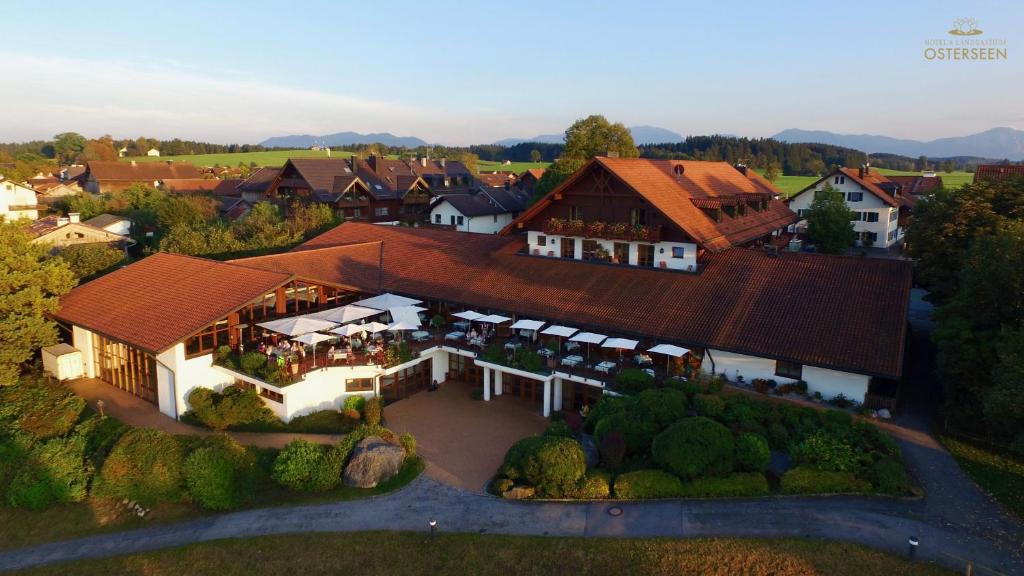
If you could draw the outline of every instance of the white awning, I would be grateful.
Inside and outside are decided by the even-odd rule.
[[[359,325],[367,331],[371,333],[377,333],[388,329],[388,325],[378,322],[373,321],[365,324]]]
[[[314,332],[312,333],[307,333],[291,339],[291,340],[305,344],[314,345],[319,342],[336,339],[338,337]]]
[[[347,324],[331,330],[329,332],[343,336],[352,336],[356,334],[362,333],[367,331],[366,325],[352,324]]]
[[[537,330],[546,323],[542,322],[544,321],[528,320],[523,319],[516,322],[510,327],[512,329]]]
[[[381,314],[381,311],[376,309],[353,305],[348,305],[305,315],[306,317],[330,321],[341,324],[357,321],[369,317]]]
[[[414,329],[420,327],[420,320],[417,312],[426,309],[416,306],[405,306],[388,309],[392,319],[392,324],[401,324],[412,325]]]
[[[605,340],[607,336],[599,334],[587,332],[582,332],[570,338],[570,341],[573,341],[596,344],[600,343]]]
[[[578,329],[570,327],[558,325],[552,325],[541,331],[541,334],[563,337],[571,336],[576,333]]]
[[[485,315],[471,310],[464,311],[452,314],[452,316],[460,318],[465,320],[472,321],[485,317]]]
[[[354,305],[383,310],[387,310],[393,308],[413,305],[421,303],[423,300],[417,300],[389,293],[385,293],[380,295],[355,302]]]
[[[510,321],[512,319],[510,318],[499,315],[491,314],[493,315],[484,316],[477,319],[476,321],[484,323],[499,324]]]
[[[278,333],[292,336],[330,329],[336,326],[337,323],[319,319],[298,316],[265,322],[256,325]]]
[[[647,350],[647,351],[653,353],[663,354],[674,357],[682,357],[691,350],[670,344],[659,344]]]
[[[639,341],[622,338],[610,338],[602,343],[602,347],[631,350],[635,349],[639,342]]]

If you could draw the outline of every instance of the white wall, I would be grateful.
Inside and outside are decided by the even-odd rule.
[[[697,250],[696,244],[690,243],[668,242],[654,243],[654,267],[676,270],[696,270],[697,264],[696,258]],[[561,241],[567,237],[555,235],[547,235],[539,231],[528,231],[527,236],[529,253],[535,255],[561,257]],[[629,265],[638,265],[639,244],[650,244],[645,242],[629,241]],[[615,240],[596,239],[599,245],[605,248],[610,254],[614,254],[614,248]],[[575,237],[574,259],[582,259],[582,245],[583,237]],[[673,258],[673,248],[682,248],[684,252],[683,258]],[[541,236],[545,237],[545,246],[540,246],[537,239]]]
[[[72,326],[72,346],[82,353],[82,357],[85,376],[88,378],[96,378],[95,366],[94,351],[92,341],[92,332],[81,327],[77,326]]]
[[[20,219],[27,219],[34,220],[38,219],[38,211],[35,209],[12,211],[8,208],[11,206],[37,206],[37,197],[35,191],[25,186],[9,181],[5,180],[0,183],[0,220],[13,221]]]
[[[319,411],[340,409],[348,396],[359,395],[370,398],[378,387],[377,379],[381,372],[378,367],[370,365],[346,367],[330,367],[310,372],[305,375],[302,381],[279,389],[284,396],[284,411],[283,420],[288,421],[295,417]],[[371,378],[375,380],[374,390],[364,392],[352,393],[345,392],[345,379]]]
[[[507,225],[512,222],[513,218],[511,213],[470,217],[463,216],[450,202],[440,202],[430,212],[430,223],[448,226],[452,224],[452,217],[455,217],[457,231],[487,234],[495,234]],[[463,219],[463,224],[457,225],[460,215]],[[439,214],[441,218],[440,222],[436,219]]]
[[[705,356],[701,368],[704,373],[711,373],[713,357],[715,373],[724,375],[729,381],[737,381],[740,375],[748,383],[757,378],[774,380],[779,383],[793,383],[794,379],[782,377],[775,374],[776,360],[767,359],[712,349],[710,352],[711,358]],[[820,392],[825,399],[830,399],[840,393],[851,399],[862,402],[868,390],[869,376],[838,371],[804,365],[802,369],[802,378],[808,385],[808,393]]]
[[[102,228],[102,229],[112,233],[124,236],[129,236],[132,224],[130,220],[120,220],[109,225]]]
[[[814,188],[806,190],[791,198],[789,207],[795,212],[809,209],[814,198],[815,191],[823,190],[827,184],[837,191],[842,192],[847,199],[846,204],[849,209],[859,212],[872,212],[878,215],[878,222],[854,221],[854,230],[859,234],[863,232],[873,232],[878,236],[873,245],[877,247],[888,247],[897,243],[903,236],[903,230],[898,228],[898,218],[891,220],[892,214],[898,214],[898,209],[890,206],[872,193],[863,188],[852,179],[841,175],[843,179],[837,182],[837,175],[833,174],[817,184]],[[849,192],[863,192],[863,197],[861,201],[849,201]],[[791,231],[806,226],[806,221],[802,220],[791,227]],[[897,236],[893,240],[888,239],[889,232],[896,230]]]

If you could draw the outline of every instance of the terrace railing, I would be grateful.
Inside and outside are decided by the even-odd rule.
[[[623,223],[608,223],[600,221],[566,220],[551,218],[545,222],[543,230],[545,234],[552,235],[581,236],[585,238],[596,238],[610,240],[640,241],[655,243],[661,240],[662,229],[661,225],[634,225]]]

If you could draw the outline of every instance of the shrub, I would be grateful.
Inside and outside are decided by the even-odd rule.
[[[351,423],[358,423],[361,418],[361,414],[357,410],[349,408],[342,409],[342,415],[344,419]]]
[[[567,496],[577,499],[608,499],[611,493],[611,474],[600,470],[588,470],[578,484],[574,490],[570,492]]]
[[[87,497],[89,484],[95,470],[85,457],[85,441],[78,437],[55,438],[35,446],[12,479],[6,491],[7,501],[12,506],[39,510],[58,503],[81,502]]]
[[[85,401],[59,382],[40,377],[38,378],[25,378],[10,386],[0,386],[0,421],[6,420],[11,422],[19,429],[39,439],[45,439],[65,435],[73,428],[86,406]]]
[[[324,446],[300,439],[289,442],[281,451],[273,463],[272,478],[282,485],[296,491],[305,492],[320,492],[328,490],[336,486],[340,479],[343,465],[343,460],[338,450],[332,447]]]
[[[581,431],[583,424],[583,420],[581,416],[578,412],[567,412],[563,414],[563,420],[570,428],[574,434],[578,433]]]
[[[253,389],[243,389],[230,385],[220,394],[209,389],[200,387],[190,392],[187,399],[194,417],[207,426],[215,430],[223,430],[233,426],[257,423],[276,422],[277,418]]]
[[[750,433],[744,433],[739,436],[735,443],[735,458],[736,468],[741,471],[752,472],[763,472],[768,469],[771,459],[770,449],[764,437]]]
[[[254,491],[255,483],[255,458],[233,439],[227,436],[220,435],[212,437],[188,456],[184,465],[186,485],[192,498],[204,508],[212,510],[224,510],[234,508],[251,499]]]
[[[627,448],[625,440],[619,432],[615,431],[611,431],[602,438],[598,446],[599,454],[601,463],[607,468],[614,471],[621,467],[626,454]]]
[[[302,433],[342,434],[347,432],[357,425],[359,417],[358,413],[352,414],[348,411],[341,413],[334,410],[323,410],[295,417],[289,421],[285,427],[289,432]]]
[[[386,442],[393,444],[400,445],[400,439],[396,438],[393,432],[379,425],[373,426],[363,424],[354,428],[345,435],[338,443],[335,448],[340,456],[342,466],[344,466],[355,447],[359,442],[368,437],[373,436],[381,437]]]
[[[356,411],[358,415],[362,415],[366,402],[366,398],[359,395],[353,395],[346,398],[343,404],[343,410],[352,410]]]
[[[673,379],[669,379],[665,382],[665,386],[682,392],[686,395],[688,399],[692,399],[704,389],[696,382],[689,380]]]
[[[555,421],[550,423],[544,432],[544,436],[551,436],[571,438],[573,437],[573,431],[565,421]]]
[[[175,438],[161,431],[147,428],[135,428],[124,434],[117,442],[104,462],[100,472],[100,495],[137,501],[145,505],[151,505],[163,501],[175,501],[181,497],[183,453],[180,445]]]
[[[407,457],[414,457],[417,453],[417,444],[414,436],[409,433],[402,433],[399,437],[400,443]]]
[[[707,384],[707,391],[713,394],[717,394],[721,393],[725,385],[725,381],[724,377],[720,375],[716,375],[709,380]]]
[[[380,424],[382,416],[382,408],[381,399],[375,396],[366,400],[363,410],[364,419],[366,424],[369,426],[376,426]]]
[[[25,449],[17,443],[8,438],[0,437],[0,494],[4,494],[9,484],[13,478],[25,464],[27,457],[27,453]]]
[[[536,488],[538,495],[557,498],[571,493],[585,473],[585,459],[582,448],[578,442],[569,438],[546,436],[533,436],[518,441],[507,452],[501,474],[513,480],[522,479]]]
[[[694,396],[694,406],[698,415],[714,419],[718,419],[722,417],[725,407],[725,402],[720,396],[709,394],[698,394]]]
[[[890,457],[884,457],[875,462],[872,468],[872,480],[876,489],[881,492],[894,495],[906,494],[908,488],[906,473],[903,465],[898,459]]]
[[[479,401],[483,399],[483,390],[479,388],[475,388],[470,391],[470,395],[471,399]]]
[[[857,456],[852,446],[842,439],[823,431],[819,431],[809,436],[792,450],[793,459],[799,464],[811,467],[818,470],[844,472],[853,471],[857,466]]]
[[[583,430],[589,433],[593,433],[598,422],[605,417],[622,412],[626,409],[628,399],[626,398],[608,395],[602,395],[596,404],[592,405],[586,415],[583,425]]]
[[[94,414],[75,427],[74,435],[83,439],[85,454],[95,468],[99,468],[117,441],[128,431],[129,427],[119,420],[109,417],[103,417]]]
[[[615,390],[623,394],[635,395],[645,390],[654,386],[654,378],[649,374],[641,369],[635,368],[627,368],[622,370],[616,375],[615,382]]]
[[[767,436],[770,447],[777,450],[783,450],[787,448],[789,444],[789,435],[785,426],[780,423],[773,423],[768,426],[767,432]]]
[[[782,476],[781,483],[782,492],[786,494],[815,494],[838,493],[862,493],[871,491],[871,484],[864,480],[857,478],[852,473],[835,471],[827,471],[801,466],[789,470]]]
[[[614,486],[614,493],[617,498],[628,499],[665,498],[679,497],[683,492],[683,485],[679,478],[662,470],[650,469],[642,469],[618,475],[615,479]]]
[[[752,473],[735,473],[723,478],[700,478],[683,484],[682,495],[688,497],[726,498],[762,496],[770,494],[770,489],[765,475],[758,472]]]
[[[600,443],[608,433],[615,431],[621,434],[626,444],[627,454],[640,454],[648,452],[657,431],[655,424],[636,409],[613,414],[604,418],[598,422],[594,429],[595,439]]]
[[[766,394],[770,391],[771,387],[768,380],[759,378],[756,378],[751,381],[753,388],[757,393]]]
[[[498,477],[494,479],[490,487],[493,494],[500,495],[514,487],[514,483],[511,479]]]
[[[268,363],[267,355],[257,351],[251,351],[243,354],[239,360],[239,366],[242,371],[251,375],[258,376],[263,373]]]
[[[229,358],[232,352],[231,346],[225,345],[219,346],[216,351],[215,358],[215,362],[223,362]]]
[[[667,429],[655,438],[652,448],[652,453],[655,463],[685,479],[691,479],[703,476],[722,476],[732,471],[734,450],[732,434],[723,425],[704,417],[692,417],[683,420]]]
[[[685,416],[687,401],[685,394],[677,390],[668,388],[645,390],[639,394],[638,399],[640,408],[655,424],[659,428],[663,428],[681,419]]]

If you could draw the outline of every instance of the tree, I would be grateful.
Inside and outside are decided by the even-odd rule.
[[[952,173],[955,169],[955,163],[951,160],[947,160],[941,163],[941,169],[947,173]]]
[[[536,149],[532,149],[530,153],[530,161],[534,163],[539,163],[542,159],[542,155],[540,151]]]
[[[53,148],[59,162],[63,165],[70,164],[76,160],[86,147],[87,141],[85,137],[77,133],[71,132],[57,134],[54,138]]]
[[[844,253],[853,243],[856,235],[853,229],[854,212],[847,207],[843,194],[827,184],[824,189],[814,192],[814,197],[807,216],[807,234],[819,252],[834,254]]]
[[[0,385],[11,385],[17,381],[21,364],[30,359],[38,348],[56,343],[58,326],[46,316],[58,310],[60,297],[68,292],[75,284],[74,275],[64,260],[50,257],[48,246],[30,243],[32,238],[21,225],[10,223],[0,223]]]
[[[69,267],[79,281],[92,278],[106,272],[122,261],[125,255],[122,251],[103,244],[83,244],[70,246],[62,250],[59,254],[62,259],[66,261]]]
[[[478,161],[479,159],[477,155],[472,153],[466,152],[467,153],[460,154],[458,160],[468,169],[471,174],[478,174]]]
[[[108,135],[99,139],[93,140],[89,140],[85,145],[82,151],[76,158],[76,162],[101,161],[112,161],[118,159],[118,152],[114,147],[112,138]]]
[[[611,123],[601,115],[592,115],[586,118],[578,120],[565,131],[565,149],[562,157],[567,157],[588,160],[594,157],[617,153],[619,157],[630,158],[639,157],[639,152],[628,129],[621,123]]]
[[[769,182],[775,182],[781,174],[781,169],[777,162],[771,162],[767,167],[765,171],[764,176]]]
[[[929,160],[927,156],[922,155],[918,159],[916,163],[916,169],[919,171],[923,171],[928,170]]]

